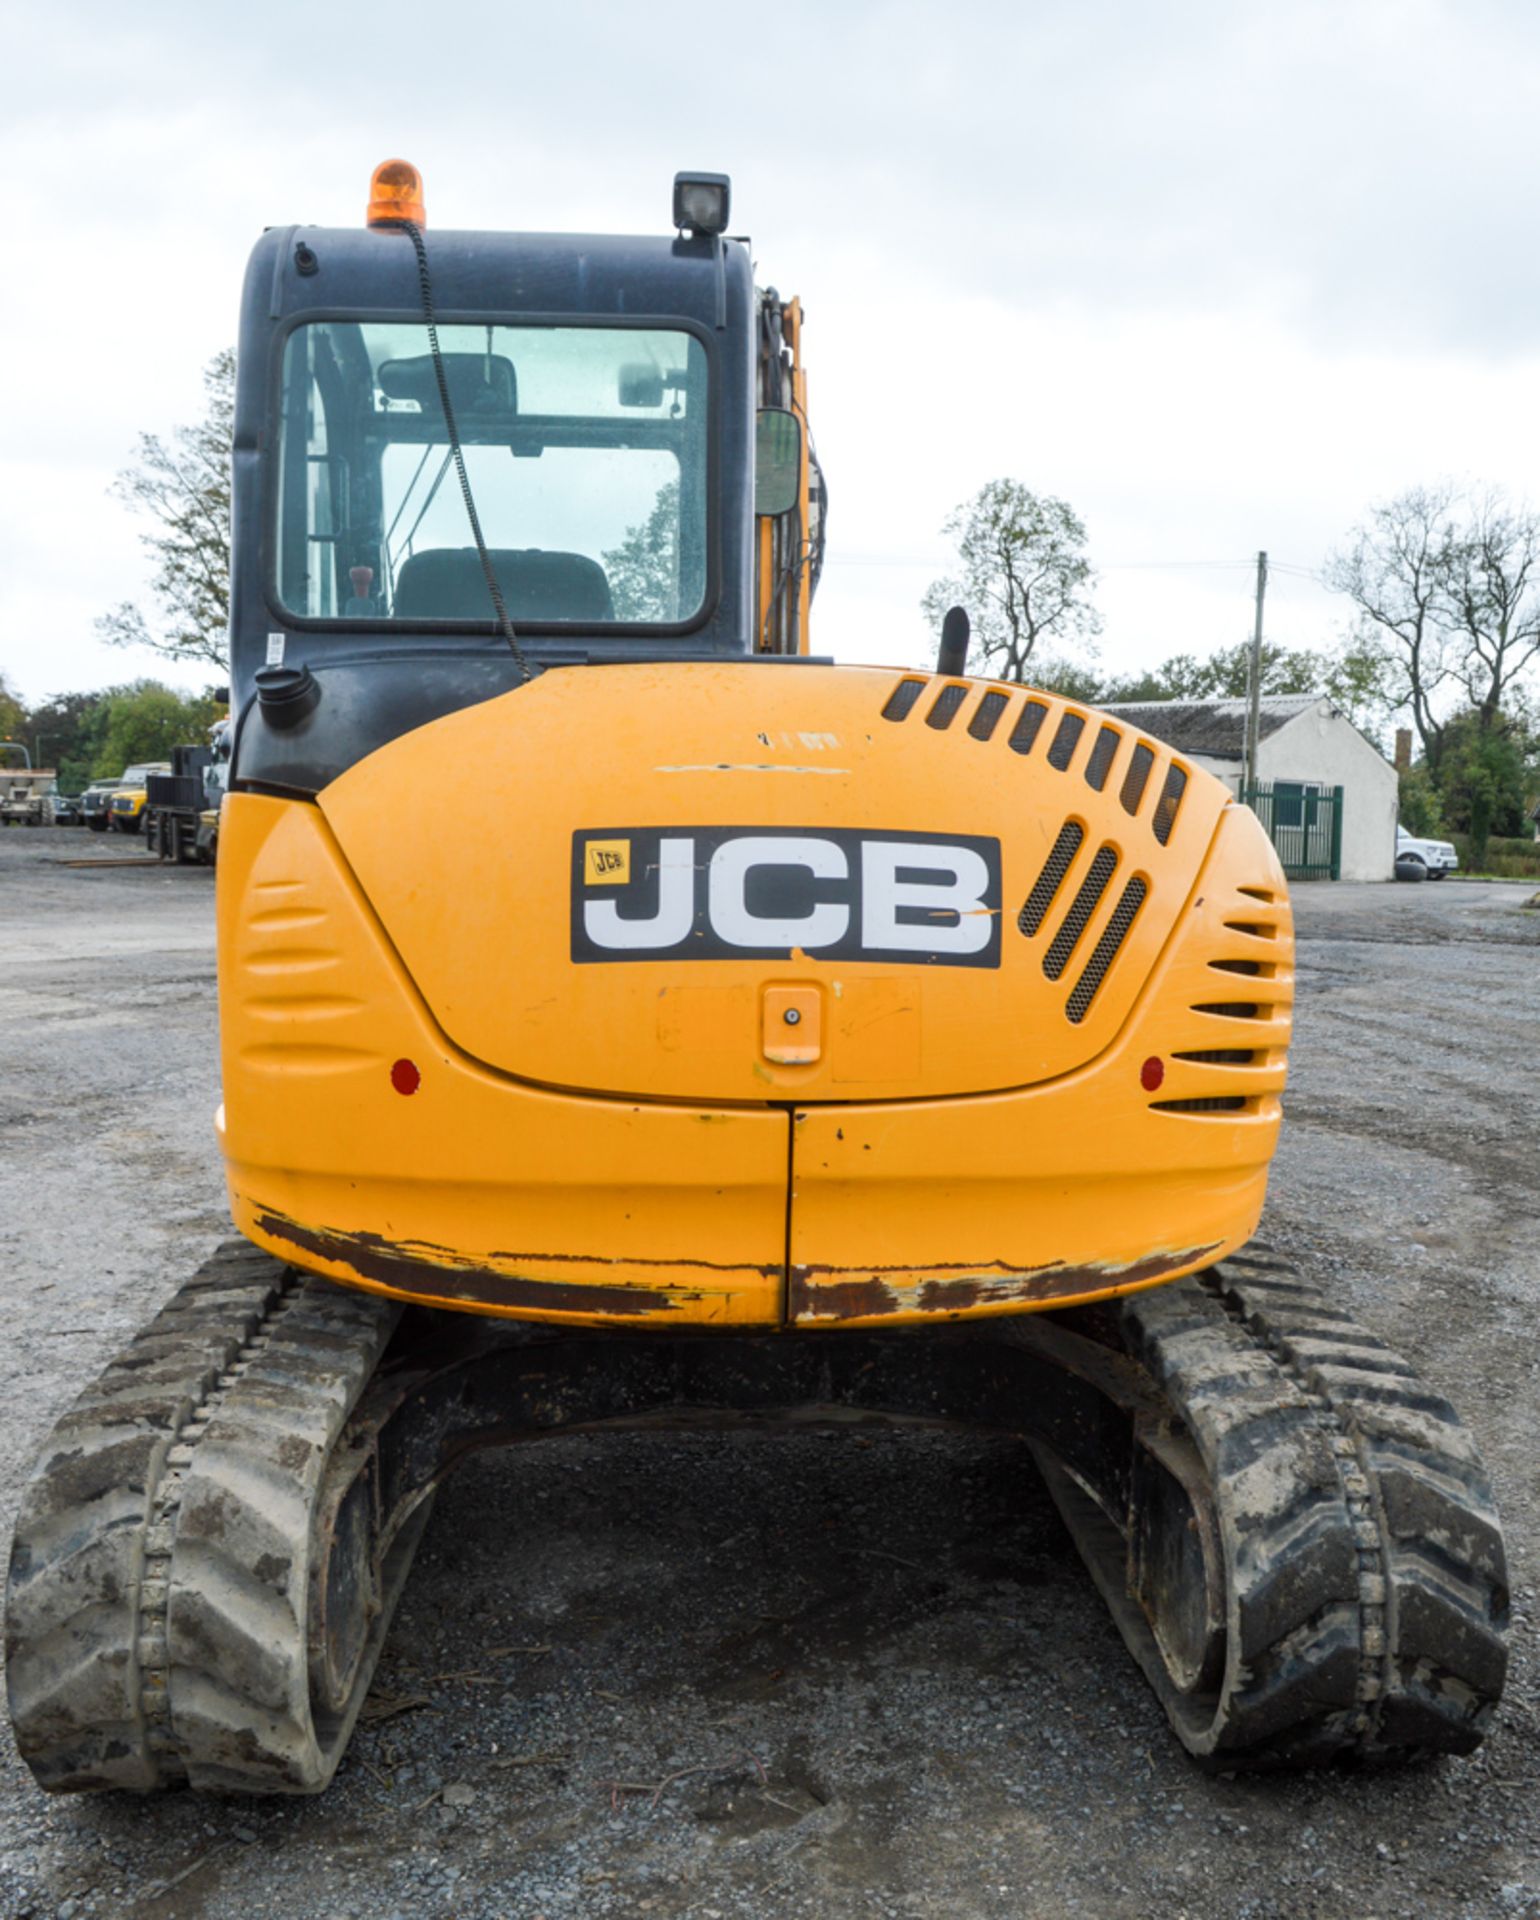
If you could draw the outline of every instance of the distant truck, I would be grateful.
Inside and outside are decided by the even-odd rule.
[[[180,745],[173,748],[169,772],[151,772],[147,779],[143,829],[147,852],[179,864],[212,863],[222,768],[216,765],[214,746]]]
[[[106,832],[110,823],[109,807],[112,794],[121,783],[121,779],[98,779],[89,783],[82,791],[79,803],[82,822],[93,831]]]
[[[56,772],[52,769],[32,767],[29,752],[20,742],[0,742],[0,753],[10,758],[20,754],[23,764],[0,767],[0,823],[5,826],[20,825],[36,827],[51,824],[53,819],[53,800],[58,790]]]

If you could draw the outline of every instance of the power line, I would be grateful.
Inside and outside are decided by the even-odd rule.
[[[1152,560],[1136,562],[1091,563],[1097,572],[1164,569],[1215,571],[1239,570],[1250,572],[1254,561],[1183,560],[1179,561]]]

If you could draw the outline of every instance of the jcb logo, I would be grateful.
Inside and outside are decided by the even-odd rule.
[[[998,840],[987,837],[820,829],[770,831],[748,828],[612,829],[576,833],[573,841],[571,951],[574,962],[674,959],[785,958],[794,950],[829,958],[864,958],[904,963],[998,967],[1000,959],[1000,856]]]

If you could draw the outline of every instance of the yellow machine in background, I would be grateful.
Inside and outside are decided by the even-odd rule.
[[[425,233],[421,180],[397,161],[378,169],[363,230],[273,228],[252,256],[238,363],[232,650],[237,720],[219,832],[220,1134],[239,1231],[60,1423],[22,1505],[8,1593],[8,1686],[19,1746],[43,1786],[318,1791],[344,1751],[439,1480],[472,1449],[576,1426],[863,1418],[990,1428],[1026,1439],[1118,1627],[1190,1753],[1226,1770],[1473,1748],[1501,1691],[1508,1602],[1502,1540],[1483,1469],[1453,1413],[1330,1297],[1253,1245],[1279,1122],[1293,999],[1293,936],[1281,869],[1255,818],[1218,781],[1112,714],[968,673],[954,614],[940,671],[838,667],[808,651],[827,504],[809,430],[800,302],[754,287],[748,244],[729,238],[726,177],[679,175],[671,239]]]
[[[171,773],[170,761],[151,763],[129,769],[125,774],[121,785],[113,790],[107,802],[107,818],[112,830],[128,833],[138,833],[141,829],[148,797],[146,782],[148,776]]]

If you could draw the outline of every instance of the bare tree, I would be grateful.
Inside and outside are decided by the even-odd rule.
[[[1460,496],[1449,482],[1414,489],[1372,509],[1345,549],[1328,556],[1325,571],[1326,584],[1350,597],[1361,615],[1359,654],[1372,654],[1377,645],[1385,654],[1391,698],[1410,713],[1429,766],[1437,765],[1444,737],[1436,696],[1455,675],[1458,653],[1452,633],[1450,585],[1461,537],[1456,522]]]
[[[1087,531],[1064,500],[1035,494],[1016,481],[1002,479],[989,482],[947,518],[943,530],[957,541],[958,571],[930,585],[921,606],[933,627],[939,628],[948,606],[961,603],[971,615],[975,660],[997,678],[1023,682],[1040,641],[1078,643],[1082,655],[1094,655],[1101,621],[1088,596],[1096,578],[1084,552]],[[1057,671],[1079,664],[1062,658],[1055,662]]]
[[[1458,673],[1484,733],[1492,731],[1517,684],[1540,653],[1540,518],[1526,508],[1515,507],[1500,491],[1492,490],[1472,501],[1470,522],[1457,545],[1450,570],[1449,599],[1460,646]]]
[[[235,354],[228,348],[210,360],[204,372],[205,414],[196,426],[175,428],[168,442],[148,433],[140,436],[135,464],[120,473],[111,491],[155,524],[140,537],[157,562],[152,584],[163,618],[163,630],[153,630],[136,604],[126,601],[97,621],[97,629],[110,645],[146,647],[169,658],[205,661],[228,671],[231,479],[230,466],[233,431]]]

